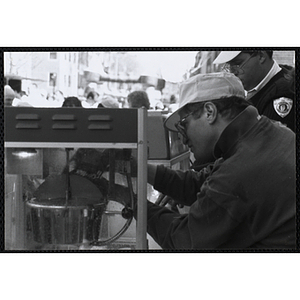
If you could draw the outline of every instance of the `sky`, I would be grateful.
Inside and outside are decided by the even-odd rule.
[[[140,75],[156,76],[157,72],[161,72],[163,78],[168,81],[174,82],[178,82],[182,81],[182,77],[185,72],[193,67],[195,62],[195,57],[198,51],[176,51],[166,52],[159,51],[155,52],[137,52],[136,54],[139,61],[144,68],[143,72],[146,73]]]

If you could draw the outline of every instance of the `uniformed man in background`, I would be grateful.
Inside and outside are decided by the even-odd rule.
[[[213,63],[216,64],[224,64],[223,70],[230,72],[239,78],[242,82],[247,95],[247,99],[258,109],[259,114],[267,116],[271,119],[279,121],[286,125],[295,132],[295,68],[285,65],[279,65],[273,58],[273,51],[222,51]]]

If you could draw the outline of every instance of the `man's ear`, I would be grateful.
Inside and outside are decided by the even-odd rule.
[[[216,121],[218,113],[217,108],[214,103],[210,102],[206,102],[204,105],[204,113],[207,120],[209,124],[213,124]]]

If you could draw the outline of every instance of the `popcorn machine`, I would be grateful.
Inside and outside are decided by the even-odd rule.
[[[5,107],[4,115],[5,119],[5,250],[64,250],[131,249],[144,250],[148,249],[146,231],[147,167],[147,113],[145,109],[101,109]],[[136,156],[137,166],[137,173],[133,174],[135,169],[132,168],[131,156]],[[121,176],[126,181],[121,185],[116,183],[116,176]],[[137,222],[133,218],[133,211],[136,204]],[[129,238],[121,239],[129,231]],[[137,186],[132,185],[133,175]],[[111,218],[118,221],[111,223]],[[119,228],[111,225],[117,223]]]

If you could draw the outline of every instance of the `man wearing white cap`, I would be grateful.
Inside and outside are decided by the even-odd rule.
[[[295,132],[295,75],[295,71],[293,67],[285,65],[278,65],[273,58],[273,51],[222,51],[215,60],[213,64],[225,64],[223,70],[235,74],[242,82],[244,87],[247,92],[247,99],[257,108],[259,113],[268,117],[271,119],[279,121],[286,125]]]
[[[192,250],[199,249],[290,248],[295,248],[296,173],[295,168],[295,134],[280,123],[259,115],[257,109],[248,103],[245,99],[243,86],[240,80],[231,73],[199,74],[183,82],[180,88],[179,107],[166,121],[165,125],[168,130],[179,131],[197,160],[205,162],[216,161],[199,172],[192,171],[172,170],[162,165],[148,165],[148,181],[158,191],[173,198],[178,203],[190,206],[189,214],[180,214],[148,201],[147,218],[147,231],[163,249]]]

